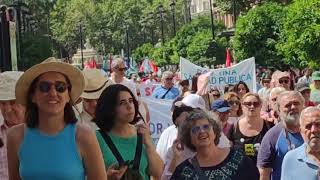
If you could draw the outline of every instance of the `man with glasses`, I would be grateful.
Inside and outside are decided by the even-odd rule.
[[[304,144],[298,148],[287,153],[284,158],[282,168],[281,180],[308,179],[308,180],[315,179],[319,179],[320,173],[319,174],[320,165],[319,167],[320,157],[320,109],[315,107],[308,107],[302,111],[300,119],[300,123],[301,133],[304,140]]]
[[[112,74],[111,72],[111,77],[110,79],[116,84],[121,84],[128,87],[137,98],[137,92],[136,85],[131,81],[125,77],[125,73],[127,69],[127,67],[126,67],[123,59],[121,58],[117,58],[113,60],[111,66]]]
[[[286,89],[286,90],[290,90],[291,83],[290,80],[290,73],[288,72],[279,72],[277,75],[275,83],[276,87],[282,87]]]
[[[303,144],[303,140],[300,132],[299,119],[300,113],[304,106],[304,99],[300,93],[296,91],[283,91],[277,98],[277,103],[279,111],[279,117],[281,121],[275,126],[268,131],[263,138],[259,150],[257,160],[257,165],[259,169],[260,175],[260,180],[270,180],[270,176],[272,180],[280,180],[281,174],[281,169],[282,161],[284,157],[287,152],[298,147]]]
[[[161,82],[162,82],[161,86],[158,86],[153,92],[152,97],[159,99],[173,99],[177,98],[180,94],[179,89],[175,87],[174,88],[173,77],[173,73],[169,71],[165,71],[162,75]]]

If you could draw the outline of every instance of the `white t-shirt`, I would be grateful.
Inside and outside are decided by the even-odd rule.
[[[166,153],[167,153],[169,148],[171,147],[173,143],[176,139],[177,137],[178,131],[175,125],[172,125],[170,126],[164,130],[160,136],[159,141],[157,143],[156,150],[160,156],[163,161],[165,160]]]

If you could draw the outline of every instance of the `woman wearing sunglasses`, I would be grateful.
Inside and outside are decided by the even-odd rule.
[[[8,134],[8,155],[9,175],[11,180],[16,180],[20,179],[29,180],[54,180],[58,179],[71,180],[82,180],[86,179],[93,180],[97,179],[102,180],[106,179],[106,175],[101,152],[96,137],[89,127],[80,125],[76,125],[77,120],[72,107],[81,94],[85,85],[85,81],[81,71],[68,64],[57,61],[55,58],[50,58],[41,63],[36,65],[27,70],[20,78],[16,85],[16,101],[26,106],[26,124],[19,125],[11,128]]]
[[[220,179],[243,180],[254,180],[259,179],[259,172],[251,160],[240,150],[229,148],[220,148],[217,146],[219,142],[219,138],[221,134],[221,129],[217,122],[209,117],[204,111],[199,110],[195,110],[190,112],[187,118],[179,128],[181,135],[181,142],[187,147],[197,154],[193,157],[186,160],[177,166],[171,178],[173,180],[187,180],[198,179],[202,180],[206,179]]]
[[[96,135],[100,146],[107,171],[108,178],[113,179],[118,179],[129,174],[133,170],[140,179],[148,180],[151,176],[160,178],[163,170],[163,163],[155,148],[151,138],[149,127],[143,120],[138,118],[139,113],[138,110],[138,102],[133,94],[126,86],[120,84],[116,84],[108,87],[104,90],[97,102],[96,115],[95,121],[100,130],[96,131]]]
[[[260,116],[261,109],[262,105],[262,102],[258,94],[254,93],[248,93],[243,96],[242,103],[243,117],[239,121],[235,123],[230,133],[229,137],[231,142],[233,142],[234,147],[237,148],[242,149],[248,157],[252,159],[256,165],[258,150],[260,146],[262,139],[267,131],[271,128],[271,124],[268,122],[263,120]]]
[[[229,92],[224,95],[224,100],[227,101],[230,107],[230,112],[229,116],[228,121],[230,124],[233,124],[239,120],[242,115],[242,110],[241,106],[240,99],[237,94],[233,92]]]

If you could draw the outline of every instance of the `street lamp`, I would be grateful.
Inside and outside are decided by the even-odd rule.
[[[164,22],[163,17],[164,19],[163,15],[164,17],[164,10],[162,5],[161,4],[158,8],[158,11],[160,16],[161,30],[162,44],[163,46],[164,44],[164,40],[165,42],[164,37],[164,25],[163,27]]]
[[[234,24],[234,28],[236,25],[236,18],[237,20],[236,13],[236,0],[233,0],[233,12]]]
[[[154,38],[154,28],[153,30],[154,26],[154,16],[153,12],[149,12],[147,17],[147,21],[150,26],[151,36],[151,40],[153,47],[155,45]]]
[[[213,18],[214,20],[213,13],[213,9],[212,2],[213,1],[209,0],[210,10],[211,19],[211,23],[212,37],[213,41],[215,36],[214,27],[214,22]]]
[[[130,58],[130,54],[129,39],[129,25],[127,24],[125,25],[126,39],[127,48],[127,52],[128,60]]]
[[[174,36],[176,35],[176,27],[175,12],[175,7],[176,3],[175,5],[175,0],[172,0],[172,3],[170,3],[170,7],[172,12],[173,28]]]
[[[80,23],[78,27],[79,27],[80,39],[80,45],[81,57],[81,61],[82,69],[84,69],[84,64],[83,49],[83,32],[85,29],[84,25],[83,25]]]

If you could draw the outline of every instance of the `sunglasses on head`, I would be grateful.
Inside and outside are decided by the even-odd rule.
[[[118,68],[120,67],[116,68],[120,71],[126,71],[128,69],[126,67],[122,68]]]
[[[243,102],[244,105],[248,107],[255,106],[253,107],[257,107],[261,104],[258,102]]]
[[[201,129],[202,130],[206,132],[209,132],[210,130],[211,125],[207,124],[203,124],[205,125],[198,126],[194,126],[191,128],[191,132],[194,134],[196,134],[200,133]]]
[[[279,83],[282,84],[288,84],[289,82],[289,80],[279,80]]]
[[[50,91],[52,86],[54,86],[55,89],[58,93],[62,93],[66,91],[69,86],[67,83],[59,81],[57,81],[53,83],[45,81],[41,81],[38,83],[38,87],[40,91],[40,92],[47,93]]]

